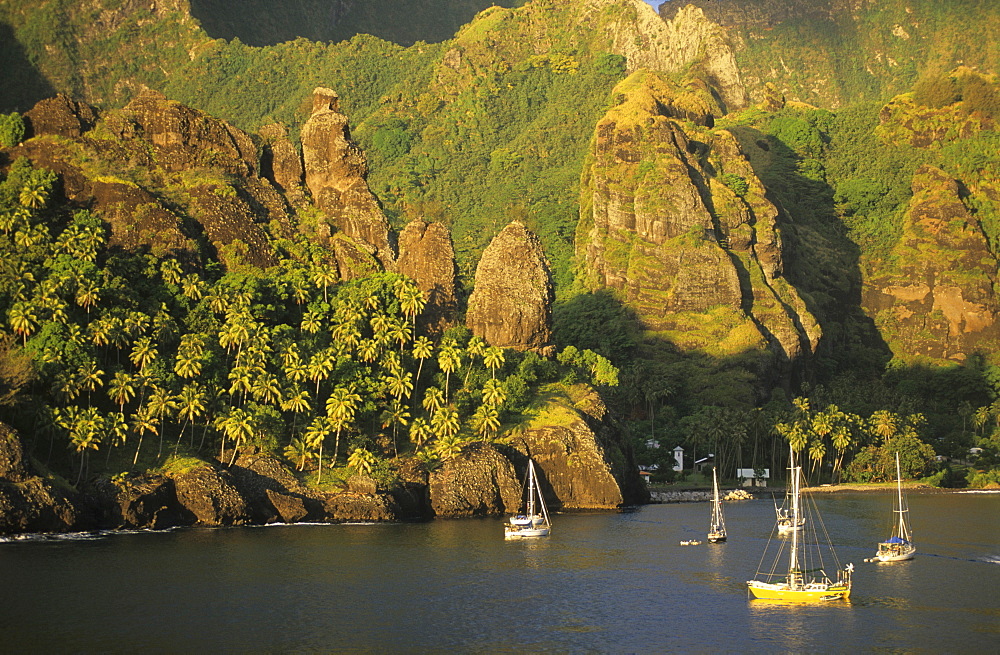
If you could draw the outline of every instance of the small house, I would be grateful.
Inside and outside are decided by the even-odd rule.
[[[737,469],[737,477],[742,487],[766,487],[770,476],[769,469],[762,469],[758,470],[752,469]]]

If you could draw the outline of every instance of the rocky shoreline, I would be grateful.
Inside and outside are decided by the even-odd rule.
[[[576,421],[559,427],[541,426],[520,431],[507,445],[478,443],[466,446],[460,455],[429,471],[404,460],[395,483],[386,490],[366,475],[353,475],[342,490],[326,492],[304,484],[278,456],[243,450],[230,465],[231,451],[220,459],[192,460],[185,469],[129,474],[95,480],[76,488],[32,463],[17,432],[0,423],[0,535],[63,533],[108,530],[156,530],[191,526],[214,527],[287,523],[390,522],[501,515],[518,511],[521,501],[521,479],[529,451],[542,473],[546,493],[553,510],[608,510],[648,502],[649,497],[631,460],[631,451],[611,452],[619,446],[602,422],[586,412],[577,410]]]
[[[665,491],[653,490],[650,493],[650,502],[655,504],[664,503],[707,502],[713,499],[713,491],[706,490]],[[722,500],[727,501],[749,500],[754,499],[755,495],[743,489],[721,490]]]

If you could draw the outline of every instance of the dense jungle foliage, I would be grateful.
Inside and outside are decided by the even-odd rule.
[[[66,446],[75,457],[78,481],[87,474],[91,451],[104,454],[97,467],[111,472],[162,466],[167,455],[204,454],[215,448],[220,459],[233,459],[245,445],[283,453],[301,470],[309,463],[320,482],[323,465],[338,467],[346,451],[350,468],[376,474],[378,480],[391,484],[389,459],[407,451],[429,465],[454,456],[469,441],[496,439],[501,430],[531,415],[533,402],[544,385],[615,384],[616,372],[606,359],[588,350],[565,348],[554,361],[490,346],[457,327],[435,343],[419,333],[417,318],[425,302],[413,280],[387,272],[341,283],[316,247],[303,240],[275,242],[283,257],[281,264],[264,271],[224,272],[210,262],[196,268],[170,257],[107,250],[107,225],[87,211],[74,211],[51,198],[55,175],[19,159],[0,185],[0,261],[0,305],[10,333],[0,352],[5,421],[34,438],[37,457],[60,468],[65,467]]]
[[[573,234],[578,218],[578,186],[583,160],[612,88],[626,73],[626,58],[612,53],[598,25],[572,25],[561,3],[527,3],[521,16],[547,26],[545,52],[536,52],[527,26],[490,9],[448,41],[432,43],[358,35],[336,43],[298,39],[262,47],[208,38],[196,21],[180,13],[118,12],[120,5],[49,0],[29,9],[16,1],[0,7],[1,54],[11,75],[0,87],[0,109],[22,111],[57,89],[106,108],[122,106],[142,83],[249,131],[278,120],[296,134],[308,115],[308,95],[316,85],[334,88],[371,165],[369,183],[396,227],[417,216],[444,222],[452,229],[462,284],[468,292],[480,252],[507,222],[518,217],[541,237],[558,287],[554,330],[570,364],[506,352],[495,371],[485,364],[485,346],[458,329],[421,358],[403,295],[413,284],[388,275],[348,284],[327,284],[306,242],[279,243],[282,266],[260,273],[225,273],[209,263],[196,271],[145,256],[104,253],[100,220],[46,202],[52,180],[17,163],[3,183],[3,214],[8,222],[3,306],[10,330],[9,367],[30,355],[40,366],[24,389],[32,412],[11,412],[10,420],[26,431],[71,440],[78,467],[96,444],[122,463],[164,452],[255,441],[316,462],[322,432],[382,461],[437,419],[437,445],[492,434],[526,410],[538,385],[593,375],[608,381],[606,358],[620,371],[618,386],[604,389],[631,432],[643,464],[667,463],[666,451],[646,447],[647,440],[716,454],[727,476],[737,467],[783,469],[784,441],[802,444],[819,476],[877,480],[885,452],[901,446],[919,455],[911,475],[932,473],[933,453],[963,460],[972,445],[984,448],[979,467],[988,470],[1000,452],[1000,371],[991,352],[959,364],[899,358],[860,307],[860,286],[889,265],[918,165],[932,164],[977,190],[962,199],[982,224],[994,253],[1000,242],[1000,217],[996,203],[998,95],[994,77],[954,67],[956,58],[987,61],[995,46],[957,31],[954,12],[977,11],[983,2],[915,3],[932,39],[907,39],[891,31],[896,2],[874,8],[855,24],[781,25],[766,39],[748,40],[739,63],[760,69],[782,52],[788,62],[819,62],[794,69],[798,87],[825,90],[812,100],[837,99],[825,109],[795,102],[773,112],[755,106],[717,122],[741,139],[768,143],[767,159],[752,162],[756,173],[787,213],[788,277],[808,300],[825,332],[820,351],[789,388],[762,389],[749,357],[723,360],[650,337],[611,294],[583,294],[574,284]],[[881,51],[884,70],[867,71],[843,43],[865,43]],[[911,140],[913,124],[945,135],[928,148]],[[0,140],[17,143],[17,120],[0,121]],[[99,39],[81,26],[106,25]],[[814,56],[833,49],[845,54],[833,59]],[[438,453],[415,437],[413,448]],[[503,395],[484,400],[487,385]],[[334,329],[354,335],[342,344]],[[102,8],[114,19],[100,24]]]

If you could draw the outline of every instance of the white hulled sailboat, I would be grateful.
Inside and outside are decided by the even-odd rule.
[[[710,527],[707,538],[710,543],[718,543],[727,541],[727,536],[720,498],[716,469],[713,466],[713,476],[714,494],[712,504],[712,509]]]
[[[527,492],[525,506],[525,512],[511,517],[505,527],[505,539],[511,539],[529,537],[541,537],[550,535],[551,526],[544,500],[536,476],[533,460],[529,459],[525,487]]]
[[[899,455],[897,451],[896,456],[897,482],[897,497],[894,501],[893,524],[891,536],[879,545],[875,559],[882,562],[902,561],[912,559],[916,552],[916,548],[912,540],[912,535],[908,519],[908,507],[902,493]]]

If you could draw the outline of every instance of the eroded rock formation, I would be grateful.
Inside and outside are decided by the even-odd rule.
[[[25,113],[26,132],[25,138],[46,135],[54,135],[70,138],[79,137],[93,127],[97,120],[97,115],[94,109],[85,103],[77,101],[63,94],[57,94],[55,97],[41,100],[32,109]]]
[[[447,461],[441,468],[431,473],[429,481],[431,505],[435,516],[446,517],[493,516],[499,514],[516,512],[520,504],[521,486],[511,462],[493,446],[488,444],[473,444],[460,455]]]
[[[614,94],[621,101],[597,124],[592,165],[585,171],[581,194],[581,218],[577,234],[577,255],[584,264],[583,282],[592,289],[611,287],[633,308],[648,329],[670,333],[681,348],[702,348],[721,355],[767,348],[785,363],[814,348],[820,337],[820,329],[796,291],[783,278],[778,210],[765,196],[765,191],[734,136],[725,130],[702,130],[693,138],[672,115],[679,90],[649,71],[638,71],[617,86]]]
[[[915,173],[912,184],[913,195],[906,215],[902,237],[892,252],[893,267],[865,284],[864,305],[879,325],[884,337],[897,355],[926,357],[963,361],[976,350],[993,351],[1000,345],[1000,306],[995,293],[998,265],[979,223],[962,202],[957,182],[940,169],[925,165]]]
[[[261,174],[284,193],[295,206],[305,202],[304,183],[304,171],[301,156],[289,137],[287,129],[283,124],[275,123],[260,128],[259,133],[263,140],[261,163]]]
[[[456,273],[453,245],[448,227],[440,223],[428,223],[422,220],[413,220],[399,234],[399,257],[397,263],[397,271],[414,279],[424,294],[426,305],[419,319],[425,330],[431,334],[438,334],[454,322],[457,309],[457,301],[455,285]]]
[[[521,223],[515,220],[501,231],[484,251],[476,270],[475,286],[469,300],[466,323],[473,333],[492,345],[523,350],[534,350],[545,353],[551,350],[551,307],[554,297],[550,271],[540,241]]]
[[[64,140],[30,139],[7,152],[11,162],[24,155],[35,166],[47,168],[59,174],[66,199],[98,214],[111,225],[110,246],[131,249],[147,247],[156,255],[171,255],[193,263],[199,261],[201,231],[225,263],[246,263],[265,268],[276,262],[262,223],[270,223],[290,234],[290,212],[287,200],[268,182],[259,176],[256,148],[249,135],[213,117],[171,101],[158,92],[146,89],[122,110],[106,112],[99,122],[106,130],[101,138],[92,138],[90,131],[95,125],[96,115],[90,107],[62,96],[41,101],[28,114],[34,136],[60,135]],[[170,202],[165,202],[163,189],[170,187]],[[141,168],[142,175],[131,174]]]
[[[609,509],[649,501],[648,492],[640,479],[630,448],[625,444],[609,415],[606,406],[596,391],[585,385],[577,385],[567,390],[566,396],[554,395],[526,425],[507,435],[510,445],[523,456],[520,467],[525,469],[528,456],[535,461],[543,490],[553,506],[565,509]]]
[[[389,269],[393,266],[395,256],[390,242],[389,225],[366,181],[367,165],[364,153],[351,141],[347,117],[340,111],[337,93],[329,89],[318,87],[313,92],[312,113],[302,128],[301,139],[306,184],[315,203],[344,234],[370,246],[378,260]]]
[[[82,497],[48,479],[41,477],[31,466],[26,458],[20,437],[8,426],[0,424],[0,534],[35,532],[63,532],[96,527],[96,520],[91,508]]]

